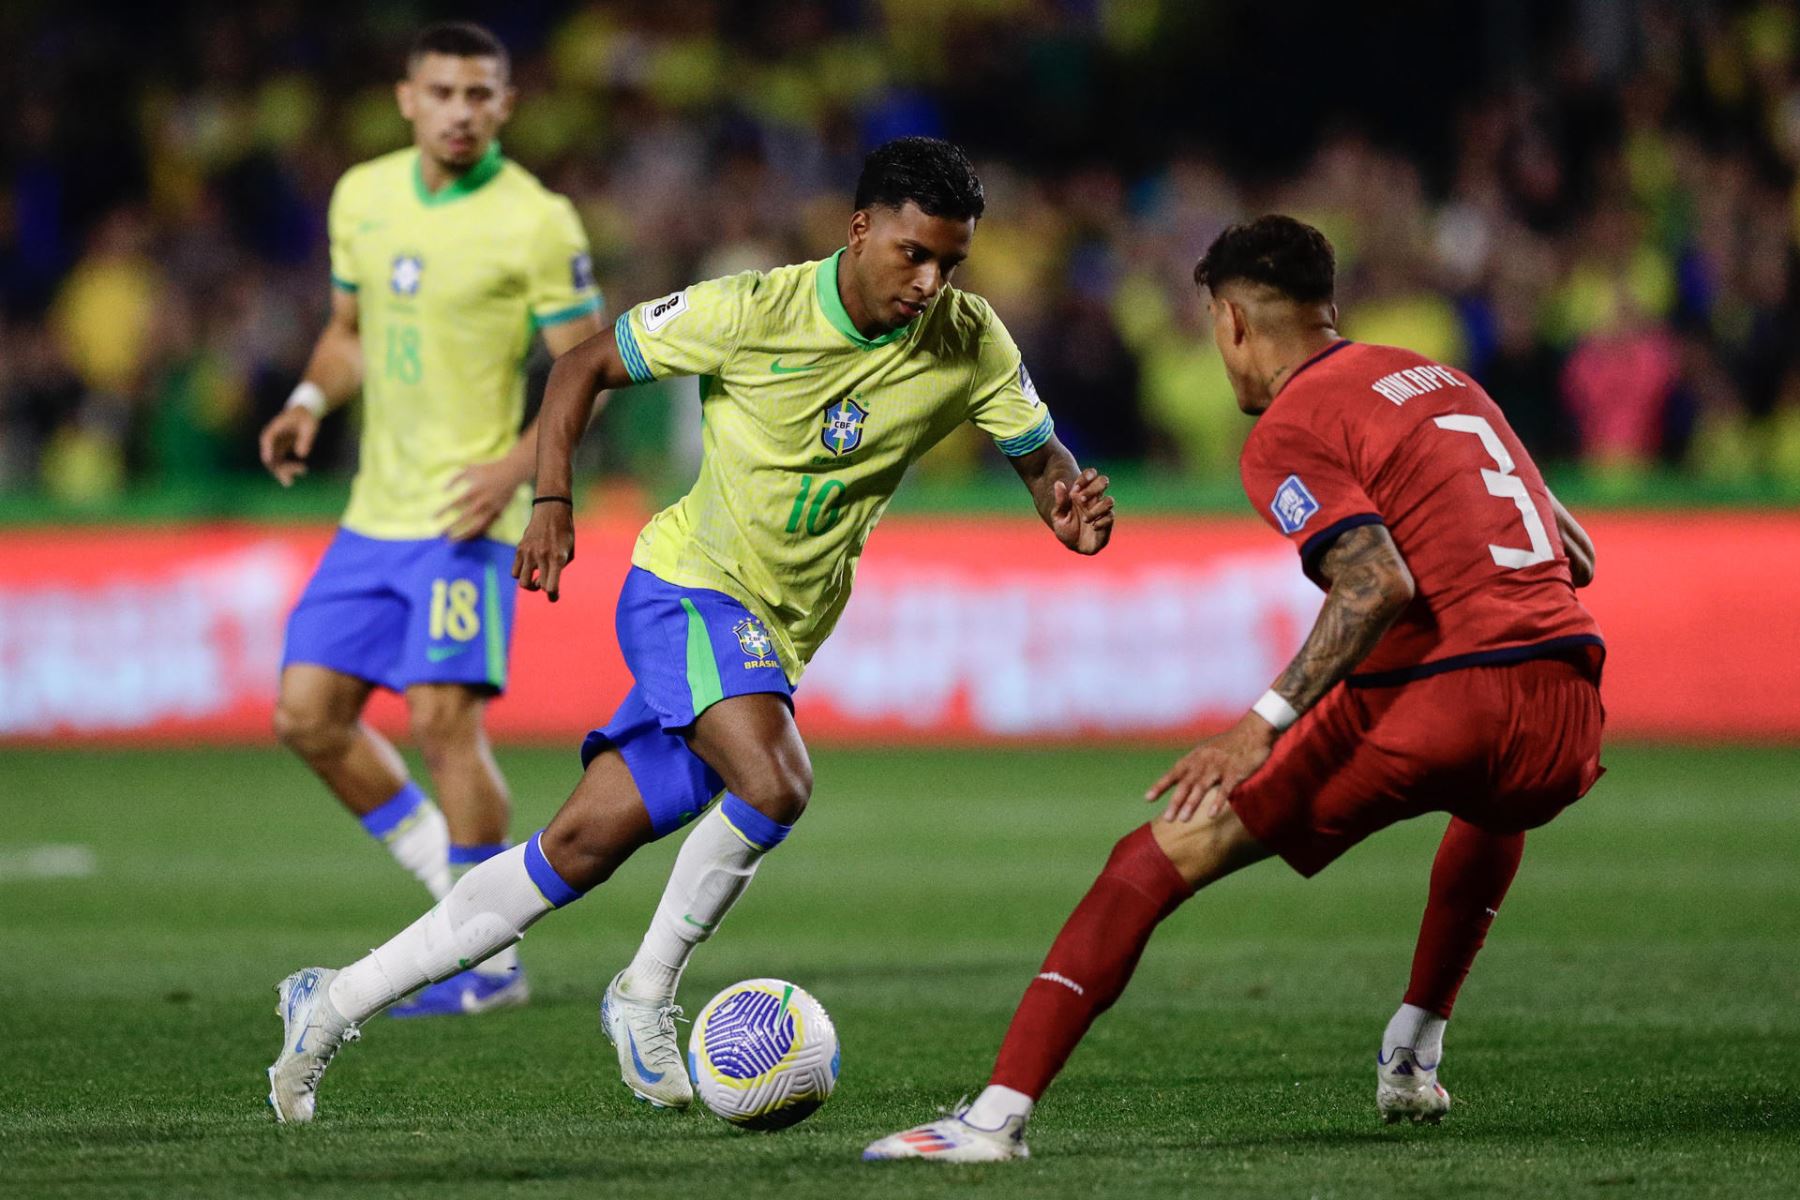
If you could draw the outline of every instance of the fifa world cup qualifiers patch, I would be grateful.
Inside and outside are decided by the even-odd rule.
[[[744,663],[745,668],[779,667],[779,662],[772,657],[773,640],[756,617],[748,617],[733,626],[733,632],[737,638],[744,653],[753,660]]]
[[[586,291],[594,288],[596,284],[591,255],[585,252],[574,255],[570,261],[571,284],[574,291]]]
[[[655,332],[688,310],[687,294],[685,290],[672,294],[660,300],[647,304],[643,311],[642,318],[646,331]]]
[[[1033,381],[1022,359],[1019,368],[1019,381],[1022,393],[1032,407],[1041,406],[1041,399]]]
[[[1291,535],[1301,530],[1310,518],[1319,511],[1320,506],[1297,475],[1290,475],[1280,485],[1270,506],[1271,510],[1284,534]]]

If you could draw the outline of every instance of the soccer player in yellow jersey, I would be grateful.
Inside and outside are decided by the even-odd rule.
[[[532,922],[605,881],[634,851],[705,812],[685,841],[640,952],[607,988],[600,1011],[628,1088],[651,1103],[679,1109],[693,1099],[674,1028],[676,983],[695,945],[708,938],[809,802],[813,773],[792,716],[791,692],[843,609],[864,542],[910,464],[963,421],[971,421],[993,437],[1026,484],[1042,520],[1069,549],[1092,555],[1108,544],[1114,517],[1105,477],[1080,468],[1058,441],[1014,343],[985,301],[948,283],[969,250],[985,198],[963,152],[938,139],[903,138],[878,148],[864,165],[845,248],[823,261],[710,281],[638,306],[555,364],[543,409],[534,512],[513,568],[523,587],[558,597],[562,569],[574,558],[570,459],[600,390],[679,374],[701,375],[705,442],[700,478],[688,495],[652,519],[640,536],[618,607],[619,642],[636,683],[612,719],[584,743],[585,775],[545,831],[470,871],[432,911],[346,969],[303,968],[278,985],[287,1042],[268,1075],[277,1119],[310,1120],[324,1066],[364,1020],[418,988],[512,945]]]
[[[459,872],[505,849],[510,802],[482,730],[484,703],[504,688],[515,589],[508,577],[514,546],[525,525],[536,446],[535,427],[520,435],[524,393],[521,367],[534,329],[559,354],[603,328],[585,238],[571,205],[503,156],[495,136],[514,105],[505,47],[481,27],[453,22],[425,28],[411,49],[398,97],[416,144],[352,168],[338,183],[329,208],[332,314],[292,400],[261,434],[262,460],[285,486],[303,472],[321,417],[362,391],[363,423],[359,469],[340,529],[289,620],[275,721],[277,732],[396,859],[441,899]],[[527,985],[511,951],[422,993],[395,1015],[473,1012],[525,1001]],[[442,810],[411,779],[392,745],[360,720],[367,698],[376,686],[402,692]]]

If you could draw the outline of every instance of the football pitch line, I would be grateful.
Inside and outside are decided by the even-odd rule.
[[[532,929],[521,950],[535,989],[529,1008],[463,1020],[375,1023],[330,1069],[315,1126],[277,1130],[264,1111],[262,1071],[277,1048],[272,985],[296,965],[345,962],[422,911],[424,897],[293,762],[271,750],[0,752],[6,819],[0,845],[0,1194],[24,1196],[1093,1196],[1792,1196],[1800,1193],[1800,750],[1620,746],[1595,793],[1528,843],[1523,869],[1452,1021],[1443,1076],[1458,1105],[1441,1129],[1385,1128],[1373,1114],[1372,1049],[1402,986],[1440,819],[1388,831],[1309,884],[1272,864],[1230,880],[1174,915],[1153,941],[1133,986],[1075,1057],[1033,1124],[1031,1162],[956,1169],[858,1162],[860,1147],[979,1087],[1019,992],[1114,840],[1146,815],[1135,800],[1168,753],[1125,749],[922,752],[819,750],[815,804],[690,971],[681,996],[691,1010],[732,980],[770,974],[802,984],[831,1011],[843,1043],[842,1083],[818,1115],[781,1135],[745,1135],[699,1113],[662,1114],[630,1101],[595,1024],[598,991],[634,948],[676,848],[672,840],[640,854],[611,884]],[[523,834],[543,822],[574,778],[570,752],[504,750]]]

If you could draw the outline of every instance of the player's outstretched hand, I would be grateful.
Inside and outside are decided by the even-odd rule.
[[[564,567],[573,560],[575,548],[573,520],[570,506],[560,503],[546,503],[534,506],[531,519],[517,549],[512,575],[526,591],[544,591],[551,602],[558,601],[560,576]]]
[[[313,446],[319,426],[319,418],[305,407],[287,407],[264,426],[259,437],[259,450],[262,464],[286,488],[307,471],[306,460]]]
[[[1052,527],[1057,537],[1069,548],[1085,555],[1097,554],[1109,542],[1114,522],[1114,499],[1105,494],[1110,481],[1091,467],[1083,470],[1071,485],[1059,481],[1054,484],[1054,506],[1052,512]]]
[[[1180,759],[1146,793],[1146,802],[1153,802],[1167,794],[1167,803],[1162,819],[1172,822],[1187,822],[1204,808],[1208,818],[1221,814],[1234,789],[1257,771],[1269,757],[1277,735],[1272,725],[1254,713],[1249,713],[1227,732],[1205,739]]]
[[[500,516],[516,496],[521,480],[516,470],[504,459],[464,467],[452,480],[450,487],[451,498],[437,513],[438,519],[451,518],[447,535],[455,541],[469,540],[482,536]]]

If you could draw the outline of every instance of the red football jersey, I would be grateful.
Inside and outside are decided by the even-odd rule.
[[[1597,625],[1574,594],[1569,567],[1544,480],[1494,402],[1470,376],[1403,349],[1337,341],[1298,369],[1255,425],[1241,456],[1242,481],[1256,511],[1297,545],[1308,576],[1321,583],[1315,564],[1338,535],[1361,524],[1383,523],[1416,580],[1416,597],[1349,680],[1358,686],[1396,683],[1462,667],[1565,654],[1587,658],[1597,670],[1603,648]]]

